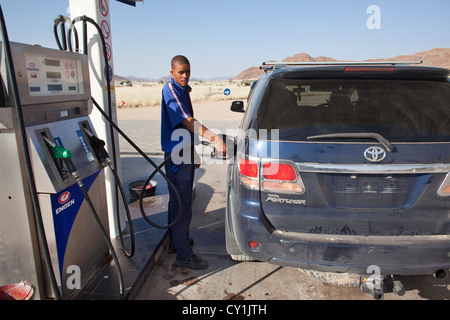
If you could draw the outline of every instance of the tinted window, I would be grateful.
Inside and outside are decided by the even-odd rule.
[[[258,81],[252,85],[253,87],[249,96],[248,104],[242,125],[243,129],[247,129],[251,124],[252,121],[254,120],[255,112],[257,109],[257,107],[260,102],[262,97],[263,97],[264,91],[265,88],[268,80],[267,79],[263,79]]]
[[[328,80],[278,79],[270,82],[257,115],[257,121],[255,129],[280,129],[280,140],[306,140],[307,136],[333,133],[352,132],[356,133],[365,132],[379,133],[391,141],[450,141],[450,83],[446,82],[395,80],[368,80],[360,79],[354,80],[344,79]]]

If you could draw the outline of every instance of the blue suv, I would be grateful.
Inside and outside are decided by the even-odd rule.
[[[371,267],[376,267],[381,277],[389,275],[414,275],[438,273],[443,278],[450,267],[450,96],[449,69],[391,63],[379,64],[348,64],[310,66],[272,66],[253,85],[244,111],[242,101],[233,102],[231,110],[245,113],[240,126],[241,132],[236,139],[236,155],[228,170],[226,216],[226,248],[232,259],[240,261],[259,260],[272,264],[333,273],[370,274]]]

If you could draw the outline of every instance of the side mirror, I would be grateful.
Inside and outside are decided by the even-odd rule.
[[[245,112],[244,107],[244,102],[242,101],[233,101],[231,105],[230,110],[234,112],[239,112],[243,113]]]

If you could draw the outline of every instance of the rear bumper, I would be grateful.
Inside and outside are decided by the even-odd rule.
[[[247,255],[261,261],[266,261],[272,264],[310,269],[328,272],[342,272],[363,274],[368,272],[367,267],[374,265],[379,267],[381,274],[412,275],[431,274],[440,269],[450,269],[450,235],[410,236],[364,236],[320,234],[285,232],[278,230],[269,232],[261,219],[262,211],[255,215],[246,215],[231,213],[231,218],[233,232],[240,249]],[[259,245],[256,249],[252,249],[247,245],[249,241],[258,241]],[[251,211],[256,212],[254,204]],[[245,209],[245,205],[239,208]]]
[[[371,264],[379,267],[382,274],[414,275],[423,274],[431,274],[440,269],[450,269],[450,236],[446,235],[418,236],[351,236],[290,233],[276,231],[271,234],[283,248],[282,250],[291,253],[292,257],[271,257],[268,261],[273,264],[284,265],[291,265],[307,269],[312,269],[321,271],[359,273],[367,273],[367,269]]]

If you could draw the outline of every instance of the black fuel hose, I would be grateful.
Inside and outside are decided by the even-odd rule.
[[[108,234],[104,228],[93,205],[88,193],[84,185],[79,185],[84,197],[90,208],[92,215],[101,231],[101,233],[109,249],[117,268],[117,272],[119,279],[119,287],[120,299],[123,300],[124,296],[124,281],[122,272],[120,266],[119,260],[110,239]]]
[[[67,22],[69,25],[68,36],[69,34],[69,40],[71,40],[71,35],[72,29],[74,30],[75,38],[75,52],[79,52],[79,44],[77,30],[73,27],[72,22],[70,18],[60,15],[59,14],[55,20],[54,19],[54,24],[53,29],[55,38],[59,49],[64,51],[68,50],[72,52],[73,50],[71,41],[67,41],[65,30],[65,23]],[[60,26],[60,31],[62,39],[62,44],[61,41],[60,41],[57,28]]]
[[[151,225],[157,228],[162,229],[167,229],[171,227],[176,224],[180,220],[182,213],[181,197],[175,187],[171,181],[167,176],[161,169],[162,165],[159,166],[151,159],[130,139],[114,122],[101,108],[94,98],[90,97],[94,105],[102,115],[131,146],[152,166],[155,170],[150,177],[153,177],[156,173],[160,173],[163,178],[167,181],[168,185],[174,192],[177,201],[179,205],[178,208],[178,212],[175,220],[167,225],[160,225],[152,221],[146,216],[145,212],[141,208],[141,213],[145,220]],[[141,192],[140,200],[141,199],[144,192]],[[165,159],[166,163],[170,158],[169,158]],[[145,190],[146,185],[145,187],[141,190]],[[150,181],[150,179],[147,180]],[[142,201],[139,202],[142,203]]]
[[[77,30],[74,26],[75,21],[83,21],[83,33],[84,39],[87,39],[87,26],[86,23],[88,20],[95,25],[94,21],[84,16],[77,18],[72,21],[69,17],[58,15],[54,22],[53,30],[56,42],[59,49],[65,51],[67,50],[72,51],[72,30],[74,31],[75,39],[75,51],[79,53],[79,40]],[[116,218],[118,226],[120,241],[124,252],[126,256],[131,257],[135,254],[135,236],[132,221],[128,207],[125,194],[119,178],[114,165],[111,162],[108,155],[109,162],[107,164],[110,168],[116,180],[116,185],[119,189],[123,201],[130,230],[131,240],[131,247],[130,251],[127,250],[123,239],[120,221],[120,217],[118,196],[116,196]],[[87,55],[87,40],[83,41],[83,53]],[[69,24],[68,34],[66,38],[65,23]],[[60,24],[60,31],[62,39],[62,44],[58,35],[58,27]],[[108,98],[108,105],[111,106],[111,95],[109,91]],[[88,134],[91,140],[97,138],[91,134]],[[105,46],[104,38],[102,39],[103,48]],[[112,108],[108,108],[111,115]],[[107,58],[104,62],[107,63]],[[115,154],[114,149],[113,152]],[[114,147],[114,140],[113,145]]]
[[[64,163],[67,169],[77,183],[83,194],[85,200],[88,204],[91,213],[100,230],[103,237],[110,251],[114,261],[117,265],[120,293],[121,300],[123,299],[124,285],[123,276],[120,267],[119,261],[116,253],[108,234],[104,228],[102,223],[99,217],[91,200],[87,190],[82,180],[78,171],[71,158],[72,154],[70,151],[59,146],[53,141],[45,137],[44,136],[44,140],[52,149],[59,148],[64,152],[58,153],[61,156],[57,159],[61,159]]]
[[[105,167],[108,166],[112,172],[115,178],[116,183],[119,188],[126,213],[127,220],[129,224],[130,233],[131,241],[131,251],[127,250],[124,242],[120,220],[120,213],[117,209],[116,214],[116,218],[119,232],[119,236],[121,244],[125,254],[129,257],[133,256],[135,252],[135,238],[134,229],[125,193],[120,179],[118,175],[117,170],[114,166],[109,157],[109,155],[105,149],[105,142],[97,137],[91,132],[86,128],[83,129],[87,135],[96,155],[98,162],[104,165]]]
[[[59,16],[55,19],[54,30],[55,37],[58,47],[63,51],[63,47],[60,43],[57,33],[57,27],[58,23],[70,22],[70,26],[68,32],[67,41],[71,50],[72,36],[72,29],[74,30],[76,49],[78,52],[78,46],[79,42],[77,30],[74,23],[82,22],[83,46],[83,53],[88,56],[87,26],[87,22],[93,25],[97,30],[101,40],[104,58],[106,82],[107,82],[108,112],[111,117],[112,113],[112,105],[111,92],[110,75],[108,65],[106,46],[106,42],[99,26],[94,20],[84,15],[75,18],[71,21],[69,17]],[[122,197],[130,229],[131,241],[131,251],[129,252],[124,244],[120,222],[119,201],[117,190],[116,191],[115,205],[116,209],[116,216],[121,244],[125,253],[128,257],[132,257],[135,252],[135,239],[132,221],[127,204],[126,197],[121,183],[116,170],[117,157],[114,138],[113,129],[112,125],[110,123],[110,133],[113,159],[112,164],[108,164],[113,174],[116,181],[116,186],[119,190]],[[65,39],[65,33],[62,28],[60,33],[64,33],[63,39]]]
[[[45,265],[50,281],[51,287],[55,295],[56,299],[61,300],[62,298],[53,269],[51,258],[43,223],[38,197],[35,179],[32,167],[25,127],[24,120],[15,73],[11,51],[6,25],[2,9],[0,4],[0,25],[6,61],[7,74],[10,76],[8,80],[11,86],[12,95],[13,95],[22,148],[30,192],[36,222],[37,232],[41,247]]]
[[[111,138],[113,139],[112,127],[129,143],[155,168],[155,170],[150,177],[153,177],[156,173],[160,173],[167,182],[169,186],[174,192],[177,199],[179,209],[175,220],[167,225],[161,225],[149,220],[143,209],[142,200],[144,192],[141,192],[140,200],[141,214],[148,223],[153,226],[160,229],[167,229],[178,223],[181,217],[182,211],[181,199],[175,187],[165,173],[161,170],[162,166],[158,166],[130,139],[122,131],[114,122],[111,118],[112,110],[110,84],[110,78],[106,48],[106,43],[101,29],[95,21],[85,15],[73,18],[72,20],[72,27],[76,32],[75,24],[78,22],[83,22],[83,32],[84,38],[83,40],[84,54],[87,54],[86,47],[87,49],[86,22],[88,22],[94,26],[97,30],[101,40],[103,49],[103,53],[105,61],[105,74],[107,83],[108,101],[108,105],[109,115],[105,113],[103,109],[98,104],[92,96],[91,99],[96,107],[110,124],[111,132]],[[113,151],[112,149],[114,160],[116,156],[114,140],[112,142]],[[69,30],[69,37],[68,42],[71,43],[71,27]],[[79,43],[77,39],[75,43]],[[165,159],[166,163],[169,159]],[[147,185],[150,180],[148,179]],[[144,186],[144,191],[146,186]],[[117,197],[116,202],[118,202]]]
[[[122,272],[120,266],[119,260],[117,256],[116,252],[111,242],[109,235],[106,231],[101,221],[91,200],[87,190],[84,184],[80,178],[76,178],[77,173],[70,170],[72,174],[77,181],[78,185],[82,192],[86,202],[87,202],[93,217],[96,222],[107,245],[111,254],[116,265],[119,282],[119,289],[120,299],[123,300],[124,294],[124,281]],[[71,159],[64,159],[65,163],[66,162],[71,162]],[[72,167],[76,170],[73,163],[72,163]],[[67,168],[71,167],[66,163]]]
[[[163,166],[171,159],[171,155],[163,160],[163,161],[159,166],[144,153],[113,121],[101,108],[94,98],[90,97],[94,105],[102,115],[117,131],[127,142],[151,164],[155,169],[152,173],[148,178],[145,183],[142,187],[142,190],[146,190],[147,185],[148,185],[153,177],[159,172],[167,182],[169,186],[174,192],[176,198],[179,205],[178,208],[178,213],[175,220],[170,223],[166,225],[161,225],[154,222],[149,219],[146,214],[143,205],[144,192],[141,192],[139,198],[139,203],[141,214],[145,221],[154,227],[160,229],[167,229],[175,225],[180,220],[182,213],[181,199],[178,192],[171,181],[162,170]],[[203,140],[201,143],[205,145],[212,145]],[[116,174],[116,180],[119,181],[119,185],[121,186],[120,179]],[[195,145],[196,143],[192,141],[191,145]]]
[[[71,36],[72,36],[71,30],[75,29],[76,43],[78,43],[78,36],[76,32],[75,23],[79,22],[83,22],[83,33],[84,37],[83,42],[84,54],[87,54],[87,37],[86,22],[88,22],[96,28],[100,37],[102,44],[103,54],[105,61],[105,74],[107,83],[108,103],[108,109],[109,115],[105,113],[103,109],[98,104],[92,96],[91,99],[97,108],[110,125],[110,134],[112,141],[112,150],[115,164],[116,160],[116,155],[113,131],[113,128],[139,152],[155,169],[143,188],[144,191],[152,176],[159,172],[167,182],[170,188],[174,191],[179,207],[178,213],[176,219],[172,222],[166,225],[159,225],[148,219],[144,211],[142,201],[144,192],[141,192],[140,201],[140,206],[142,215],[149,224],[157,228],[163,229],[167,229],[179,222],[182,212],[181,199],[176,189],[170,180],[161,169],[162,167],[170,158],[165,159],[162,165],[158,166],[130,139],[122,131],[114,122],[111,118],[112,110],[110,80],[110,74],[109,72],[107,55],[106,44],[103,34],[99,25],[92,19],[84,15],[73,18],[68,35],[68,43],[72,42]],[[118,195],[116,198],[116,205],[118,211]],[[58,19],[63,20],[60,16]],[[57,41],[59,43],[58,38]]]
[[[91,23],[97,30],[101,40],[103,49],[103,53],[105,61],[105,74],[107,83],[109,115],[104,112],[92,96],[91,99],[94,104],[104,117],[110,124],[111,132],[111,137],[113,140],[113,127],[120,134],[155,168],[155,170],[159,172],[167,182],[169,186],[174,192],[177,199],[179,209],[176,218],[172,223],[165,225],[160,225],[152,221],[146,216],[145,212],[141,210],[142,215],[147,222],[154,227],[161,229],[167,229],[179,222],[182,212],[181,199],[175,187],[162,170],[141,150],[137,146],[133,141],[126,136],[114,122],[111,117],[112,113],[111,95],[110,88],[110,78],[106,47],[106,42],[100,27],[94,20],[86,16],[78,16],[71,21],[73,25],[81,20],[84,24],[87,22]],[[114,158],[116,155],[114,141],[112,141],[113,150],[112,150]],[[85,25],[84,26],[83,34],[86,34]],[[86,44],[87,38],[85,35],[84,41]],[[70,38],[68,42],[72,42]],[[83,47],[87,47],[85,43]],[[141,192],[142,195],[145,192]]]
[[[164,167],[167,162],[171,160],[172,156],[173,155],[169,155],[168,157],[164,159],[162,163],[156,168],[148,178],[142,187],[142,190],[146,190],[146,189],[150,182],[153,177]],[[144,219],[150,224],[158,228],[162,228],[161,226],[156,224],[150,220],[148,218],[145,213],[145,208],[144,210],[143,204],[144,192],[141,192],[140,196],[139,197],[139,204],[141,213]],[[204,145],[211,146],[211,144],[205,141],[201,141],[200,143]],[[198,144],[196,142],[191,142],[191,146]],[[177,153],[180,149],[176,151],[171,154]],[[176,223],[173,223],[168,226],[171,226],[175,224]]]
[[[76,30],[75,23],[79,22],[83,22],[83,31],[84,39],[83,48],[87,51],[87,37],[86,22],[88,22],[94,26],[99,34],[102,45],[102,49],[103,53],[105,68],[104,67],[107,87],[108,111],[110,118],[112,115],[112,108],[111,85],[111,76],[109,68],[107,47],[106,46],[106,42],[101,29],[99,25],[92,19],[84,15],[74,18],[72,21],[72,25],[74,30]],[[115,142],[113,128],[110,124],[111,149],[113,160],[114,165],[117,163],[117,155],[115,146]],[[71,33],[72,27],[69,30],[69,37],[68,42],[71,43]],[[88,54],[86,51],[83,54]],[[79,37],[76,35],[77,39]]]
[[[101,41],[104,60],[105,68],[104,67],[105,72],[107,92],[107,105],[108,113],[111,118],[112,114],[112,108],[111,85],[111,76],[109,68],[107,47],[106,46],[106,42],[101,29],[99,25],[92,19],[84,15],[73,18],[71,23],[68,34],[68,44],[73,43],[71,38],[72,34],[71,32],[73,28],[76,39],[74,43],[78,43],[78,35],[76,32],[75,24],[78,22],[83,22],[83,35],[84,37],[83,42],[84,54],[87,55],[88,42],[87,35],[87,22],[94,26],[97,31]],[[117,155],[114,135],[113,126],[111,125],[109,126],[110,132],[111,146],[112,160],[113,164],[117,167]],[[116,183],[116,196],[115,201],[116,211],[119,211],[119,199],[117,189],[118,187]]]
[[[87,190],[82,180],[78,171],[71,158],[72,154],[70,151],[59,146],[53,141],[49,139],[44,137],[44,140],[52,149],[59,148],[64,152],[58,153],[61,156],[57,158],[63,160],[64,163],[67,169],[77,183],[83,194],[85,200],[88,204],[91,213],[95,221],[98,226],[105,241],[110,251],[114,261],[117,265],[119,281],[120,296],[123,300],[124,284],[123,277],[117,255],[108,234],[104,228],[102,223],[99,217],[91,200]]]
[[[111,118],[112,110],[110,79],[109,68],[107,67],[105,69],[107,85],[108,105],[108,111],[109,115],[105,113],[103,109],[98,104],[92,96],[91,99],[96,107],[110,124],[110,135],[112,140],[113,166],[116,162],[116,155],[113,131],[113,127],[155,168],[155,174],[159,171],[166,180],[176,196],[179,204],[179,210],[175,221],[167,225],[160,225],[153,222],[147,217],[141,205],[141,213],[145,220],[151,225],[157,228],[164,229],[169,228],[174,225],[180,220],[182,212],[181,203],[181,199],[175,187],[162,171],[158,169],[155,163],[142,152],[115,124]],[[78,36],[75,24],[81,21],[83,24],[83,53],[88,55],[87,44],[87,22],[93,25],[97,30],[101,40],[105,65],[108,66],[108,62],[106,48],[106,42],[102,33],[101,29],[94,20],[84,15],[76,17],[72,20],[69,28],[67,40],[70,47],[72,42],[72,29],[74,30],[75,40],[78,51]],[[131,243],[131,252],[128,252],[124,244],[120,223],[119,210],[119,202],[117,192],[115,201],[117,217],[116,218],[119,230],[119,237],[125,254],[129,257],[133,256],[135,251],[135,238],[132,221],[129,212],[126,199],[120,179],[116,171],[112,170],[114,176],[116,181],[116,185],[121,193],[126,211],[128,222],[130,227]],[[54,31],[56,41],[60,50],[64,50],[66,41],[64,28],[61,28],[61,33],[64,33],[63,38],[64,42],[61,46],[57,33],[57,25],[62,22],[63,24],[70,19],[59,15],[55,20]]]
[[[211,153],[212,158],[216,157],[216,158],[224,160],[229,159],[229,154],[236,154],[236,149],[237,147],[235,143],[231,143],[228,139],[226,135],[220,133],[219,137],[224,141],[226,141],[227,145],[234,148],[233,153],[226,151],[225,155],[221,156],[218,154],[214,146],[214,143],[210,143],[205,141],[194,142],[190,144],[192,145],[201,144],[212,147],[214,149]],[[168,157],[164,159],[162,163],[153,172],[148,178],[142,187],[142,190],[145,190],[151,180],[166,163],[171,160],[172,156],[173,155],[169,155]],[[141,192],[139,199],[140,210],[145,220],[150,224],[155,225],[147,218],[143,204],[144,192]],[[173,152],[172,154],[179,152],[180,149]]]

